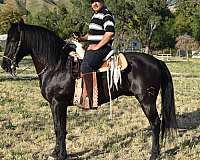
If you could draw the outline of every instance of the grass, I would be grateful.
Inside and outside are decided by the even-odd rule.
[[[68,132],[66,141],[68,152],[73,159],[102,160],[144,160],[149,158],[151,146],[151,133],[148,121],[138,103],[134,97],[121,97],[113,102],[113,119],[109,121],[109,104],[105,104],[96,111],[90,111],[86,112],[74,107],[70,106],[68,110],[68,119],[67,126]],[[33,79],[36,75],[31,63],[30,56],[20,63],[19,73],[18,78],[14,79],[0,69],[0,155],[0,159],[5,160],[28,160],[32,159],[37,160],[42,160],[47,159],[48,155],[53,149],[55,142],[55,137],[52,124],[52,117],[48,103],[41,97],[38,80]],[[167,62],[171,73],[180,73],[180,75],[173,75],[176,104],[177,117],[179,126],[179,131],[176,139],[162,147],[161,154],[159,160],[200,160],[200,78],[200,61],[196,60],[189,60],[191,61]],[[160,105],[160,97],[157,102],[158,106]],[[191,75],[185,78],[184,74]]]
[[[186,75],[184,76],[193,77],[200,77],[200,65],[199,61],[200,61],[199,59],[191,59],[188,61],[172,61],[166,62],[169,68],[172,73],[178,73],[183,76]]]

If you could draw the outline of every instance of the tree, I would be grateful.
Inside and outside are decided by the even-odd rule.
[[[90,1],[86,0],[81,0],[79,1],[75,0],[71,0],[72,6],[73,4],[71,15],[72,13],[72,18],[74,19],[75,25],[78,30],[76,30],[82,34],[84,34],[88,32],[89,25],[92,14],[93,13],[91,8]]]
[[[110,1],[106,1],[106,2],[111,8],[114,13],[116,21],[116,28],[117,34],[116,39],[118,40],[118,44],[126,40],[124,39],[136,39],[140,41],[141,42],[143,47],[146,47],[146,52],[149,52],[149,48],[151,47],[152,38],[154,37],[154,33],[159,30],[172,15],[168,8],[167,9],[167,4],[165,0],[142,0],[144,1],[138,0],[115,0],[114,3]],[[122,44],[122,48],[124,47]],[[120,46],[120,44],[117,45]]]
[[[175,48],[176,39],[175,28],[175,17],[171,17],[173,18],[170,18],[165,22],[164,23],[160,28],[156,30],[154,36],[153,35],[151,47],[154,49],[160,49],[171,48]]]
[[[176,48],[182,50],[186,51],[187,55],[187,59],[189,57],[188,55],[188,51],[195,50],[197,50],[199,48],[199,44],[196,40],[195,42],[195,39],[190,36],[186,34],[178,37],[177,36],[176,42],[177,40],[176,47]]]
[[[200,0],[190,1],[192,0],[177,0],[176,20],[176,30],[177,36],[187,34],[194,37],[196,40],[200,40],[200,4]]]
[[[147,53],[149,48],[154,47],[164,47],[171,44],[174,39],[173,37],[174,32],[171,30],[175,27],[172,24],[173,18],[169,10],[168,11],[166,0],[111,0],[105,0],[108,7],[113,13],[115,18],[116,26],[116,35],[115,37],[116,47],[123,49],[127,47],[126,45],[128,41],[134,39],[139,40],[142,44],[142,46],[147,48]],[[52,11],[47,8],[41,12],[36,15],[31,13],[28,14],[28,23],[40,25],[50,29],[54,31],[61,37],[65,39],[71,37],[73,32],[77,31],[84,35],[88,31],[88,27],[92,13],[90,1],[86,0],[70,0],[70,7],[66,8],[63,6],[57,7]],[[193,32],[197,38],[199,33],[198,26],[198,16],[193,20],[197,22],[190,28],[195,32]],[[167,41],[170,40],[170,43],[165,43],[162,41]],[[162,35],[166,35],[163,38]],[[170,31],[170,33],[167,32]]]
[[[132,34],[129,34],[129,26],[128,28],[129,19],[131,15],[130,13],[133,12],[133,8],[131,7],[130,6],[128,2],[124,0],[114,0],[114,2],[112,1],[106,1],[106,3],[108,7],[112,12],[114,14],[115,22],[115,27],[116,31],[115,38],[115,47],[119,48],[121,50],[126,48],[127,47],[126,45],[128,40],[133,38]]]
[[[130,31],[131,29],[135,37],[137,37],[145,48],[146,53],[149,53],[149,50],[151,46],[151,42],[154,35],[155,31],[159,29],[169,17],[173,16],[167,7],[167,4],[165,0],[142,0],[144,1],[138,0],[127,1],[128,9],[128,21],[127,25]]]
[[[194,13],[193,14],[191,21],[192,20],[190,27],[191,26],[192,35],[196,40],[200,41],[200,4],[196,9]]]
[[[79,1],[71,0],[73,5],[72,9],[70,10],[69,10],[63,6],[57,7],[59,8],[54,9],[54,11],[48,11],[46,10],[45,12],[39,13],[35,16],[29,15],[29,23],[40,25],[50,29],[51,30],[55,32],[61,37],[64,39],[71,37],[73,32],[77,32],[84,33],[86,32],[88,28],[87,23],[88,23],[87,19],[88,19],[92,16],[87,16],[91,14],[91,13],[89,9],[89,2],[86,0],[85,1],[83,0]]]

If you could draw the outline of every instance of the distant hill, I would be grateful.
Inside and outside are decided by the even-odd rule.
[[[0,5],[0,8],[3,12],[4,11],[10,10],[8,11],[14,10],[19,12],[23,12],[26,11],[25,7],[20,3],[18,2],[20,1],[14,0],[2,0],[3,3]]]
[[[51,2],[52,1],[42,0],[26,0],[26,4],[25,8],[34,15],[35,14],[42,12],[49,11],[47,10],[52,10],[58,6],[56,4]]]
[[[15,10],[19,12],[27,12],[27,11],[34,15],[38,13],[43,12],[50,10],[52,10],[57,7],[60,6],[66,6],[68,9],[71,5],[71,4],[70,0],[0,0],[0,9],[3,10]]]

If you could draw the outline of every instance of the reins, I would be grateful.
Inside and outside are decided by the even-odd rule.
[[[15,64],[16,58],[16,56],[19,51],[21,45],[22,39],[22,34],[23,34],[21,30],[20,32],[20,36],[17,46],[15,53],[13,55],[13,59],[10,58],[10,57],[3,55],[3,58],[5,58],[9,60],[10,60],[11,64],[11,69],[17,70],[15,69],[16,67],[16,62]],[[13,76],[17,76],[14,74],[16,73],[12,74]]]
[[[3,55],[2,57],[0,54],[0,57],[6,58],[6,59],[10,60],[11,64],[11,69],[12,69],[16,67],[16,62],[15,64],[16,59],[16,55],[17,55],[20,49],[22,41],[22,34],[23,34],[21,30],[20,33],[20,38],[18,42],[16,50],[14,54],[13,59],[9,58],[10,57]],[[29,66],[17,73],[22,73],[28,69],[31,68],[32,65],[29,65]],[[41,72],[37,74],[37,77],[43,73],[44,73],[47,67],[46,65],[44,69],[43,68]],[[12,76],[16,76],[16,74],[12,74]],[[2,71],[1,73],[3,73]]]
[[[45,68],[42,69],[41,72],[37,73],[37,77],[44,73],[46,70],[48,66],[47,64],[45,67]],[[20,74],[27,70],[28,69],[29,69],[33,66],[31,65],[28,66],[19,72],[16,73]],[[0,54],[0,58],[1,57],[8,59],[12,62],[12,61],[14,61],[6,56],[1,56]],[[0,72],[0,73],[4,73],[4,71]],[[11,66],[11,68],[12,68],[12,67]],[[15,76],[16,76],[16,75],[15,74]]]
[[[16,72],[19,74],[23,73],[23,72],[32,67],[32,65],[30,65],[28,66],[19,72]],[[10,60],[12,64],[12,62],[13,60],[9,58],[6,56],[1,56],[0,54],[0,57],[2,57]],[[38,74],[36,75],[38,76],[42,74],[46,68],[46,67]],[[5,73],[5,71],[1,71],[3,72],[0,72],[1,73]],[[16,74],[14,75],[11,76],[18,76]],[[11,67],[12,69],[12,66]]]

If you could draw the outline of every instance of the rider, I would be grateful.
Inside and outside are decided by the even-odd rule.
[[[87,91],[87,95],[90,101],[90,107],[92,107],[92,87],[91,84],[93,76],[92,75],[101,65],[103,60],[111,50],[111,46],[114,39],[115,29],[115,24],[114,19],[112,14],[105,5],[104,0],[91,0],[91,6],[94,12],[93,17],[92,15],[91,21],[89,25],[89,31],[86,35],[78,37],[78,41],[88,41],[89,46],[86,50],[86,52],[81,65],[81,71],[83,75],[83,81],[85,82],[85,86]]]

